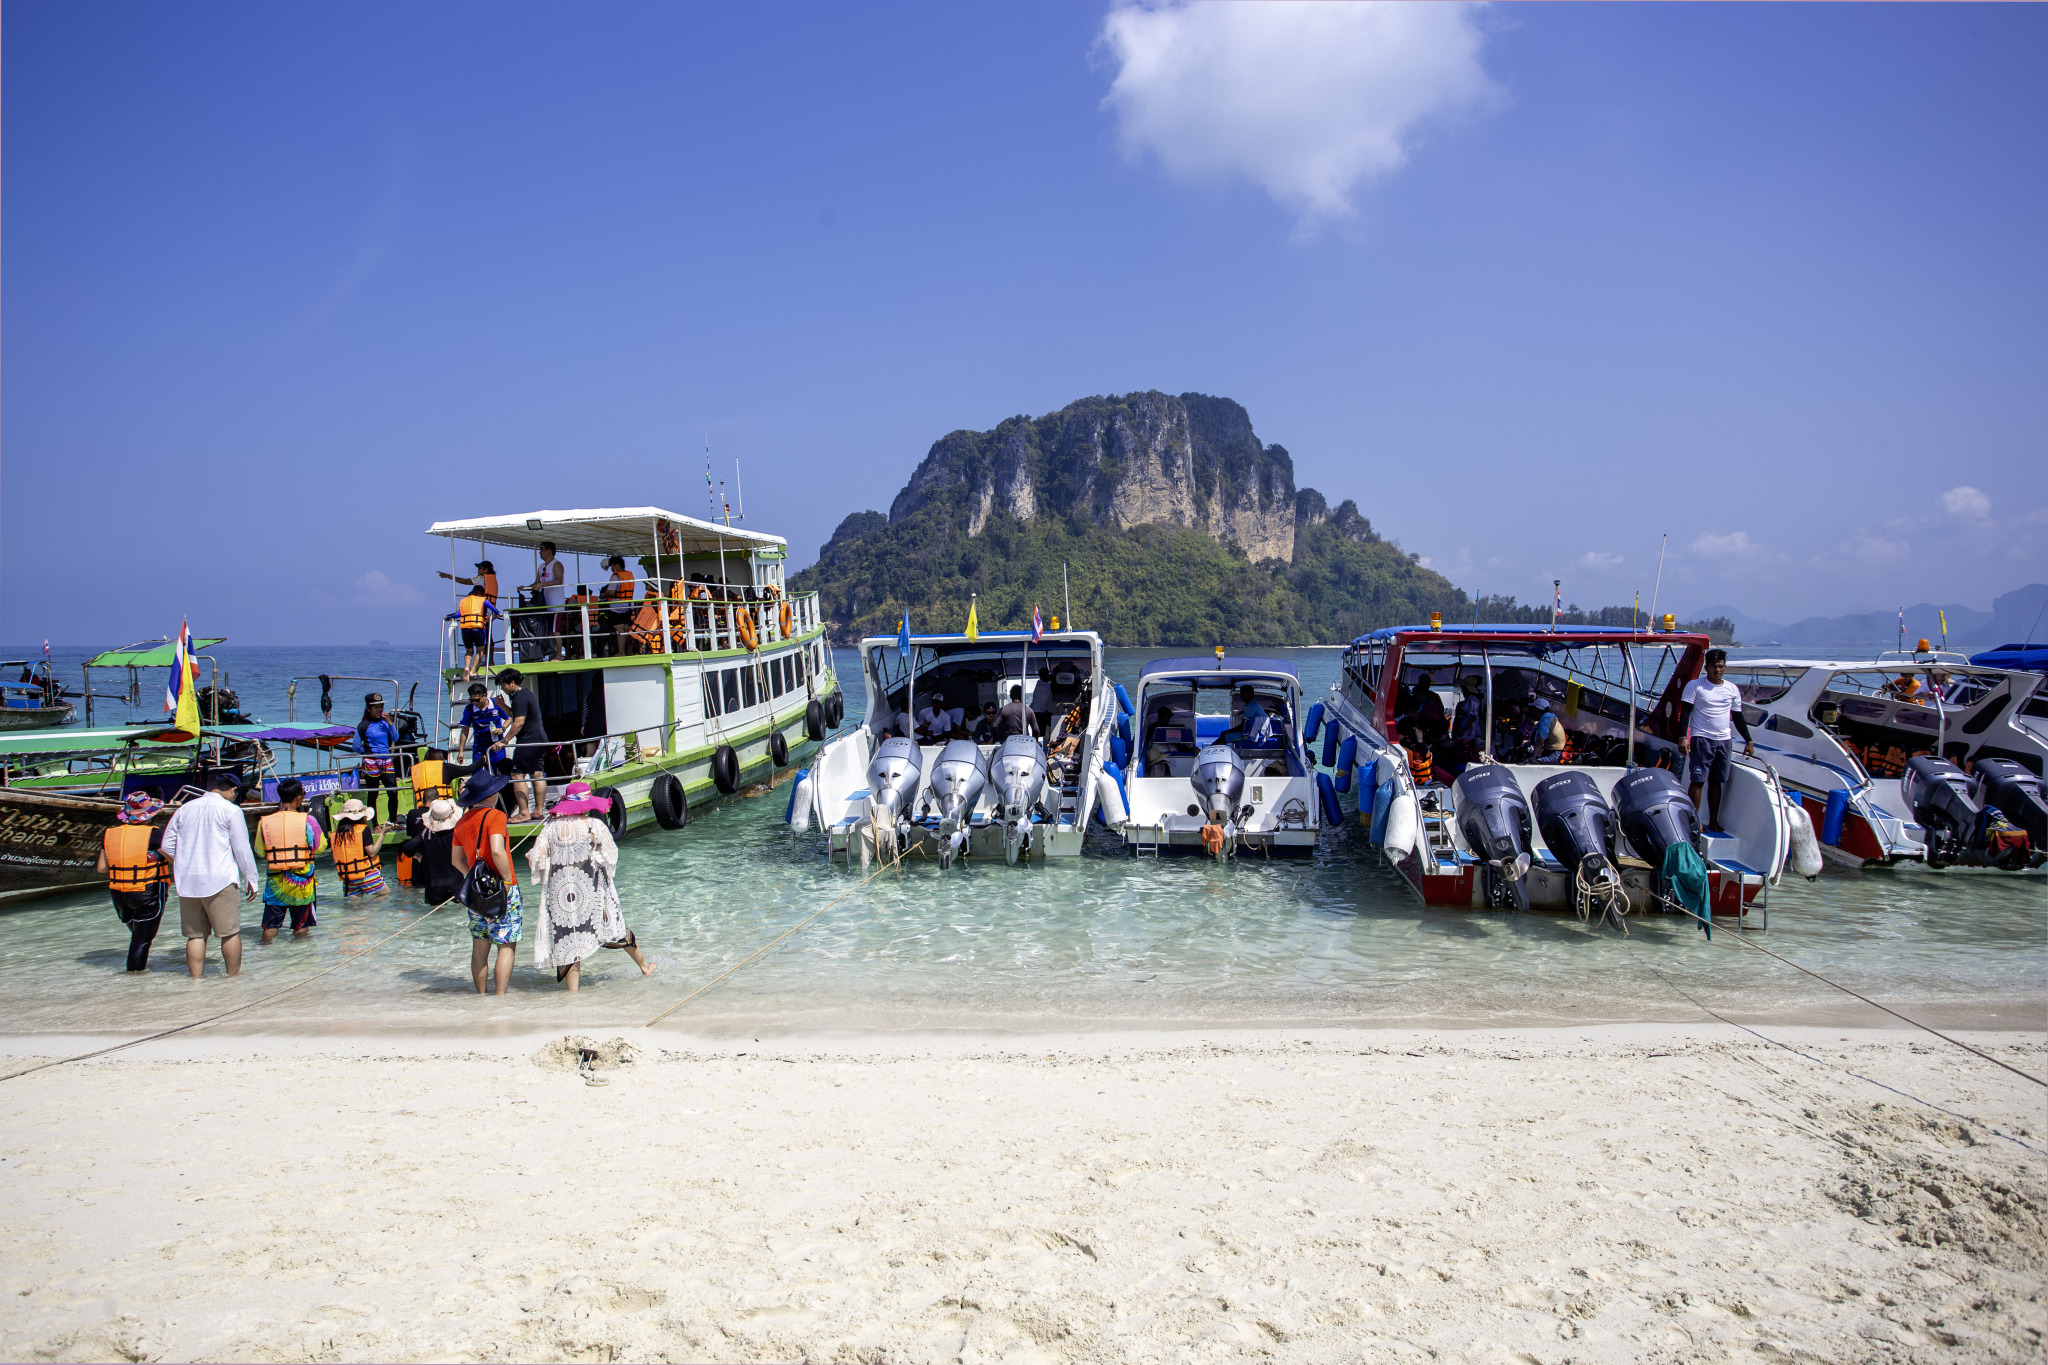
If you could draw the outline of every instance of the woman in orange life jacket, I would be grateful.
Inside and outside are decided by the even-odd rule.
[[[117,815],[120,823],[106,831],[95,870],[109,877],[109,890],[118,918],[130,928],[131,940],[126,964],[129,972],[146,972],[150,947],[160,926],[167,899],[173,863],[161,850],[163,829],[150,823],[164,804],[139,791],[128,795]]]
[[[438,576],[458,584],[479,588],[487,599],[494,601],[498,594],[497,578],[492,561],[487,560],[475,562],[476,577],[457,576],[441,571]]]
[[[357,799],[351,799],[335,815],[331,844],[334,865],[343,883],[344,897],[385,895],[389,888],[382,874],[379,850],[382,838],[374,823],[374,812]]]

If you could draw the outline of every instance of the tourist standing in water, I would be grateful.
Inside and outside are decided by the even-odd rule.
[[[647,976],[654,971],[624,920],[615,884],[618,851],[605,820],[590,817],[608,813],[611,799],[593,795],[588,782],[572,782],[537,835],[528,855],[529,866],[538,878],[543,909],[536,922],[535,966],[552,967],[571,993],[580,989],[580,963],[602,948],[622,949]]]
[[[128,795],[118,815],[119,824],[105,832],[96,871],[107,876],[110,894],[117,916],[131,931],[126,970],[132,973],[147,971],[149,950],[159,929],[168,898],[172,867],[162,850],[164,830],[149,823],[163,808],[163,803],[140,791]]]
[[[464,878],[453,863],[453,836],[460,814],[454,802],[446,798],[438,798],[431,801],[420,814],[420,831],[400,850],[415,861],[415,884],[421,888],[428,906],[438,907],[453,899]]]
[[[485,977],[492,947],[496,946],[495,976],[496,994],[507,995],[518,944],[522,935],[522,903],[511,856],[506,815],[500,807],[500,792],[509,783],[505,776],[487,771],[474,774],[467,782],[458,803],[465,810],[453,833],[451,856],[455,870],[466,878],[473,865],[486,864],[503,882],[503,901],[484,910],[474,903],[469,904],[468,925],[472,941],[471,974],[478,994],[485,993]]]
[[[375,826],[375,809],[352,797],[333,817],[334,829],[331,841],[334,865],[343,885],[343,898],[385,895],[390,890],[381,870],[381,846],[383,833]]]
[[[267,875],[263,894],[264,906],[261,941],[271,943],[289,915],[294,938],[304,937],[316,923],[317,877],[313,861],[324,845],[324,834],[316,819],[304,810],[304,785],[295,778],[283,778],[278,784],[279,810],[258,821],[257,848],[263,859]]]
[[[240,901],[254,901],[259,893],[259,875],[248,835],[245,815],[235,798],[241,787],[233,772],[222,770],[213,777],[209,793],[178,808],[165,828],[161,851],[173,862],[175,887],[179,896],[188,970],[193,979],[202,977],[208,935],[220,938],[224,969],[227,976],[239,975],[242,959],[240,908],[236,895],[238,881],[243,888]]]

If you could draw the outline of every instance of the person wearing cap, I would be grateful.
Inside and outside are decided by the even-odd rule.
[[[331,850],[335,868],[342,882],[344,898],[385,895],[390,890],[382,873],[380,850],[383,834],[376,826],[374,809],[352,797],[334,816]]]
[[[256,849],[263,859],[267,874],[263,895],[262,943],[271,943],[289,916],[295,939],[304,937],[316,924],[317,876],[314,861],[326,842],[320,824],[304,808],[304,785],[296,778],[284,778],[277,783],[278,810],[257,822]]]
[[[925,739],[932,742],[943,742],[951,735],[959,720],[959,713],[947,707],[943,693],[935,690],[926,697],[926,705],[918,711],[917,724]]]
[[[240,908],[236,895],[238,884],[243,888],[240,901],[254,901],[259,893],[260,877],[249,837],[246,816],[237,801],[240,785],[233,771],[221,770],[212,777],[208,793],[179,807],[165,826],[161,849],[173,866],[175,888],[179,897],[188,971],[194,979],[202,978],[208,935],[219,938],[226,976],[239,976],[242,959]]]
[[[164,830],[150,823],[163,808],[163,803],[138,790],[125,799],[117,815],[119,823],[106,831],[95,870],[108,877],[110,894],[118,919],[130,928],[131,938],[127,959],[128,972],[147,972],[149,952],[167,905],[172,866],[162,849]]]
[[[399,792],[396,773],[401,734],[398,726],[386,717],[384,700],[379,692],[365,694],[364,711],[351,745],[352,751],[361,756],[358,773],[360,786],[367,794],[367,805],[374,819],[380,789],[387,793],[388,823],[397,824],[399,817]]]
[[[442,571],[438,576],[456,583],[481,589],[483,595],[494,602],[498,595],[497,577],[493,563],[489,560],[475,561],[474,567],[476,572],[474,577],[458,576]]]
[[[453,859],[453,832],[460,818],[460,812],[453,800],[442,797],[433,800],[422,810],[418,832],[400,850],[414,861],[415,883],[421,888],[428,906],[440,906],[452,899],[461,885],[464,876],[455,870]]]
[[[603,617],[604,627],[611,637],[611,651],[614,657],[628,652],[626,637],[632,630],[635,614],[634,603],[639,582],[627,567],[623,556],[614,553],[604,563],[612,576],[599,590],[598,599],[608,605]]]
[[[654,971],[624,920],[615,883],[618,850],[605,820],[590,817],[609,813],[611,799],[594,795],[588,782],[572,781],[537,834],[527,856],[530,868],[539,881],[542,905],[536,919],[535,966],[552,969],[572,993],[580,988],[580,963],[602,948],[623,949],[647,976]]]
[[[484,862],[504,881],[506,896],[503,912],[487,918],[472,908],[467,916],[472,948],[471,967],[476,993],[486,993],[485,978],[493,945],[497,949],[494,970],[496,994],[506,995],[523,926],[521,898],[511,854],[506,816],[500,805],[500,794],[510,781],[505,775],[484,770],[471,776],[456,803],[464,810],[452,833],[451,860],[455,871],[466,879],[472,866]]]

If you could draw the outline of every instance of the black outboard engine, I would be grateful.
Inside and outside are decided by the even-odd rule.
[[[1482,764],[1469,768],[1456,779],[1453,788],[1458,828],[1472,853],[1486,863],[1487,904],[1503,908],[1511,904],[1522,910],[1528,909],[1526,877],[1531,861],[1531,833],[1533,825],[1529,806],[1512,771],[1500,764]]]
[[[1694,844],[1699,826],[1696,808],[1676,775],[1661,768],[1638,768],[1622,777],[1613,788],[1613,805],[1622,835],[1637,856],[1661,873],[1665,851],[1676,843]]]
[[[2010,821],[2027,832],[2034,854],[2048,853],[2048,790],[2041,779],[2015,760],[1995,758],[1979,758],[1973,764],[1983,805],[1995,807]]]
[[[1901,795],[1915,819],[1926,831],[1927,864],[1936,869],[1957,861],[1973,851],[1981,805],[1972,795],[1970,780],[1954,763],[1928,755],[1917,755],[1908,759],[1901,781]]]
[[[1576,874],[1581,864],[1589,864],[1589,879],[1611,867],[1616,822],[1613,810],[1590,775],[1579,769],[1567,769],[1537,783],[1531,794],[1537,828],[1551,854],[1570,872]]]

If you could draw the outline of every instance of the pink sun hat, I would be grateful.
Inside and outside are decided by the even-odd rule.
[[[611,799],[594,795],[589,782],[577,781],[569,784],[563,795],[552,807],[550,813],[556,815],[576,815],[594,813],[608,813],[611,805]]]

